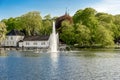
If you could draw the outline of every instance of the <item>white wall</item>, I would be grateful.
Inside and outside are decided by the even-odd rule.
[[[6,39],[2,42],[2,46],[17,46],[17,42],[21,40],[23,40],[24,36],[18,36],[20,35],[16,36],[6,36]]]
[[[19,47],[23,47],[21,46],[25,47],[29,47],[28,48],[32,47],[45,48],[49,47],[49,41],[24,41],[19,43]]]

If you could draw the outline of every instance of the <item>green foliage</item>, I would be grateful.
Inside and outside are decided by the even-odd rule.
[[[50,20],[43,20],[43,26],[41,32],[40,30],[41,35],[50,35],[52,31],[52,21]]]
[[[114,38],[117,37],[118,37],[118,32],[117,28],[118,29],[114,23],[114,17],[111,15],[104,13],[97,13],[94,9],[90,8],[87,8],[83,10],[78,10],[73,17],[74,24],[76,29],[76,34],[75,32],[76,38],[76,40],[80,47],[81,46],[103,46],[103,47],[105,46],[114,45]]]
[[[98,26],[96,30],[97,33],[95,35],[95,44],[98,44],[104,47],[105,46],[112,46],[114,43],[113,39],[114,41],[112,34],[112,32],[108,30],[104,27],[102,26]]]
[[[44,15],[44,19],[49,20],[51,19],[51,15],[49,14],[45,16]]]
[[[69,22],[70,21],[63,21],[62,24],[61,28],[62,32],[60,35],[60,39],[63,39],[61,40],[68,44],[71,45],[75,43],[75,37],[73,24],[72,26]]]
[[[42,19],[39,12],[35,11],[31,12],[28,12],[28,13],[21,16],[21,19],[22,25],[21,25],[25,31],[26,31],[27,35],[30,35],[28,36],[38,34],[42,26]]]
[[[90,8],[87,8],[83,10],[81,17],[83,25],[87,25],[85,26],[90,27],[93,25],[93,27],[96,23],[96,20],[95,15],[96,11],[94,9]]]
[[[55,20],[59,17],[56,16],[51,19],[55,21],[57,21]]]
[[[105,13],[97,13],[96,16],[100,22],[101,21],[108,23],[112,23],[114,21],[114,17],[112,15]]]
[[[115,40],[119,39],[120,35],[120,15],[116,15],[115,17],[114,15],[114,20],[115,18],[114,23],[115,27],[113,27],[117,30],[114,30],[116,37],[115,35]]]
[[[113,15],[105,13],[97,13],[96,16],[98,18],[100,25],[104,26],[105,28],[114,33],[113,34],[112,36],[114,37],[114,40],[118,38],[120,35],[119,26],[118,28],[119,23],[116,22],[120,21],[119,19],[118,21],[118,17],[114,17]]]
[[[81,46],[86,46],[91,45],[89,43],[91,42],[89,42],[91,38],[90,33],[90,32],[89,28],[84,25],[78,23],[74,26],[76,26],[76,32],[75,33],[76,37],[75,35],[76,39],[76,42]]]
[[[53,21],[50,14],[47,15],[43,17],[45,18],[42,20],[42,27],[40,31],[40,35],[50,35],[52,31],[52,21]]]
[[[39,12],[35,11],[31,12],[27,12],[29,13],[23,15],[19,17],[14,18],[4,19],[1,21],[4,22],[6,24],[7,28],[7,30],[8,32],[14,29],[21,30],[25,30],[26,33],[25,34],[30,36],[31,35],[39,34],[42,26],[42,19]]]
[[[1,21],[5,23],[7,27],[7,31],[10,31],[14,29],[21,30],[20,19],[19,17],[13,18],[12,17],[8,19],[4,19]]]
[[[74,23],[80,23],[82,19],[81,18],[83,10],[79,10],[74,14],[73,19]]]
[[[97,20],[95,16],[96,12],[94,9],[90,8],[87,8],[83,10],[78,10],[73,17],[74,24],[75,23],[82,23],[82,24],[87,26],[88,27],[95,27],[97,24]]]
[[[0,42],[5,39],[6,33],[7,32],[5,23],[1,22],[0,23]]]

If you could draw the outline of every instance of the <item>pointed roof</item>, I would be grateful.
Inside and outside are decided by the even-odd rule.
[[[7,35],[12,36],[21,35],[21,36],[25,35],[21,32],[17,30],[14,29],[12,30],[8,33],[7,34]]]
[[[67,20],[71,23],[73,23],[72,17],[66,12],[65,13],[65,14],[57,18],[56,21],[55,25],[56,29],[59,29],[60,28],[63,21],[66,20]]]
[[[69,10],[70,9],[66,8],[65,15],[69,15]]]

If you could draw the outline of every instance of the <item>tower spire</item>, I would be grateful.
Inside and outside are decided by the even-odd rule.
[[[65,15],[69,15],[69,10],[70,9],[66,8]]]
[[[65,15],[68,15],[67,10],[67,6],[66,8]]]

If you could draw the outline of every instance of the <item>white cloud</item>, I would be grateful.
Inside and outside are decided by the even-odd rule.
[[[92,5],[92,7],[98,11],[99,12],[106,12],[112,14],[120,14],[120,0],[103,0],[100,2]]]

